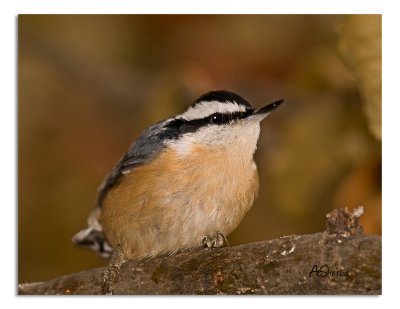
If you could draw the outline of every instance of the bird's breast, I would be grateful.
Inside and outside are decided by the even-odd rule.
[[[183,157],[174,148],[167,148],[149,163],[135,168],[132,172],[123,176],[118,184],[110,190],[104,201],[101,222],[108,239],[113,245],[122,243],[131,248],[132,256],[143,256],[156,254],[160,252],[171,252],[187,247],[193,247],[199,245],[203,236],[213,234],[219,231],[227,235],[238,225],[256,197],[258,189],[258,178],[256,166],[251,155],[242,156],[239,149],[233,154],[230,149],[220,147],[212,149],[208,146],[198,145],[191,145],[190,153]]]

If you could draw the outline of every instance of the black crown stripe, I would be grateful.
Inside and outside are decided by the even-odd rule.
[[[240,105],[246,107],[246,109],[252,109],[251,105],[243,98],[240,96],[232,92],[224,90],[221,90],[217,91],[212,91],[205,94],[199,97],[192,105],[192,107],[194,107],[201,102],[208,102],[215,101],[223,103],[230,102],[235,102]]]

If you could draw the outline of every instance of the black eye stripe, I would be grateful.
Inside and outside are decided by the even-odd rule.
[[[215,113],[203,119],[205,120],[209,119],[209,123],[220,125],[221,124],[226,124],[233,121],[246,118],[248,115],[252,113],[252,111],[247,110],[249,111],[243,112],[238,112],[226,114],[227,113]]]
[[[165,125],[164,129],[166,129],[168,137],[172,139],[176,139],[183,134],[195,132],[201,128],[207,126],[224,125],[240,119],[243,119],[254,113],[254,109],[248,109],[244,112],[224,113],[215,113],[206,117],[199,119],[190,120],[186,120],[181,118],[177,118]]]
[[[186,121],[186,124],[190,126],[201,127],[212,124],[217,125],[221,125],[229,123],[233,121],[246,118],[248,116],[253,113],[253,110],[248,110],[244,112],[226,113],[215,113],[209,116],[205,117],[201,119],[197,119]]]

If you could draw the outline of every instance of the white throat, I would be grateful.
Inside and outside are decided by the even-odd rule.
[[[210,147],[210,151],[219,150],[221,149],[226,150],[229,155],[236,156],[239,154],[247,158],[252,158],[257,147],[257,143],[260,132],[260,123],[257,121],[245,122],[244,122],[233,125],[219,126],[207,126],[193,133],[184,134],[179,140],[172,140],[168,142],[169,146],[176,150],[178,155],[182,158],[191,155],[192,147],[196,145]]]

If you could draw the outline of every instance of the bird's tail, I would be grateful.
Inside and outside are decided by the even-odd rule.
[[[72,241],[75,245],[83,247],[88,248],[98,253],[105,258],[109,258],[112,252],[112,248],[108,242],[102,229],[102,227],[98,220],[98,212],[101,210],[97,208],[89,215],[88,222],[88,227],[78,232],[72,239]]]

